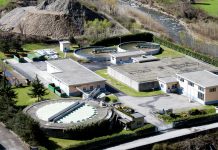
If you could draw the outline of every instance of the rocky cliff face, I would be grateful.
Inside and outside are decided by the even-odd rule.
[[[39,4],[37,8],[40,10],[46,10],[51,11],[62,12],[66,14],[72,15],[76,11],[80,11],[81,7],[80,3],[75,0],[45,0]]]
[[[29,35],[33,35],[49,37],[55,39],[64,39],[68,38],[72,35],[80,35],[83,31],[83,26],[84,20],[88,20],[96,18],[96,17],[101,19],[102,17],[83,6],[79,2],[75,0],[44,0],[37,6],[25,7],[17,8],[8,13],[0,19],[0,29],[4,31],[8,31],[13,32]]]

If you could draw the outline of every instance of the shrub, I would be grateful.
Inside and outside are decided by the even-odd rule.
[[[204,110],[192,109],[188,111],[188,114],[191,115],[199,115],[206,114],[206,112]]]
[[[188,118],[184,118],[186,119],[182,118],[178,119],[177,120],[173,122],[173,127],[176,128],[180,128],[191,127],[196,125],[200,125],[202,124],[214,122],[218,121],[218,114],[207,114],[203,115],[198,115],[192,116]]]
[[[146,125],[142,127],[132,131],[126,132],[122,132],[111,135],[95,138],[94,139],[79,143],[79,144],[74,145],[70,146],[64,150],[81,149],[101,149],[106,147],[107,146],[119,144],[124,142],[128,141],[145,136],[150,134],[156,132],[156,127],[150,124],[146,124]]]
[[[107,95],[105,98],[106,103],[107,102],[111,102],[114,103],[118,101],[118,97],[116,95],[112,94],[109,94],[111,95]]]
[[[17,112],[19,113],[15,114],[13,118],[9,120],[8,121],[6,125],[7,125],[7,127],[11,129],[23,139],[23,140],[32,145],[34,145],[36,146],[46,142],[47,140],[47,139],[44,134],[41,130],[39,126],[38,122],[36,122],[31,118],[22,112]]]

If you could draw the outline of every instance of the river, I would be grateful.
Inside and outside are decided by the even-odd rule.
[[[122,1],[122,5],[129,5],[136,9],[140,10],[141,12],[147,14],[145,15],[150,15],[153,19],[165,28],[166,32],[172,40],[176,43],[181,44],[206,54],[208,54],[212,56],[218,57],[218,45],[213,44],[205,42],[201,42],[191,35],[187,29],[176,19],[161,12],[146,7],[142,7],[142,6],[132,2],[131,3]]]

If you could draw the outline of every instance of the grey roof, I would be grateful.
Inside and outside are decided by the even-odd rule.
[[[140,113],[137,112],[130,115],[135,118],[141,118],[144,117],[142,118],[146,117]]]
[[[70,42],[68,41],[59,41],[59,43],[63,43],[64,44],[65,43],[70,44]]]
[[[146,54],[146,52],[142,51],[128,51],[126,52],[113,53],[110,55],[117,58],[120,57],[127,57],[130,56],[128,57],[134,56],[138,56]]]
[[[171,83],[178,82],[178,80],[174,77],[166,77],[162,78],[158,78],[159,81],[166,83]]]
[[[157,81],[158,76],[159,78],[168,77],[174,75],[178,73],[192,72],[193,70],[197,71],[204,70],[206,69],[211,71],[213,70],[217,70],[217,68],[207,64],[196,61],[194,59],[190,59],[186,57],[181,57],[177,58],[165,58],[158,61],[155,61],[143,63],[136,63],[119,65],[111,66],[108,67],[135,81],[140,82]]]
[[[189,73],[177,74],[179,76],[187,80],[192,82],[205,88],[209,87],[218,86],[218,75],[215,74],[206,70],[202,71],[190,72]]]
[[[47,61],[47,63],[61,70],[61,72],[53,73],[52,74],[53,76],[68,85],[79,85],[84,84],[97,82],[106,81],[105,79],[88,69],[77,62],[76,62],[71,59],[61,59],[57,60]]]
[[[132,57],[133,60],[139,62],[146,62],[160,60],[156,57],[151,55],[148,55],[144,56]]]

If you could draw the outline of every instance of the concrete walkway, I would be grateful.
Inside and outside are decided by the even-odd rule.
[[[28,150],[27,146],[22,142],[20,138],[9,130],[5,128],[3,124],[0,123],[0,150]]]
[[[180,137],[193,134],[193,133],[197,133],[208,130],[213,129],[214,129],[218,128],[218,123],[214,123],[212,124],[206,125],[195,127],[183,129],[175,130],[176,131],[171,131],[158,135],[144,138],[140,139],[130,142],[116,146],[109,148],[105,149],[108,150],[123,150],[132,149],[138,147],[147,145],[157,143],[163,141]]]

